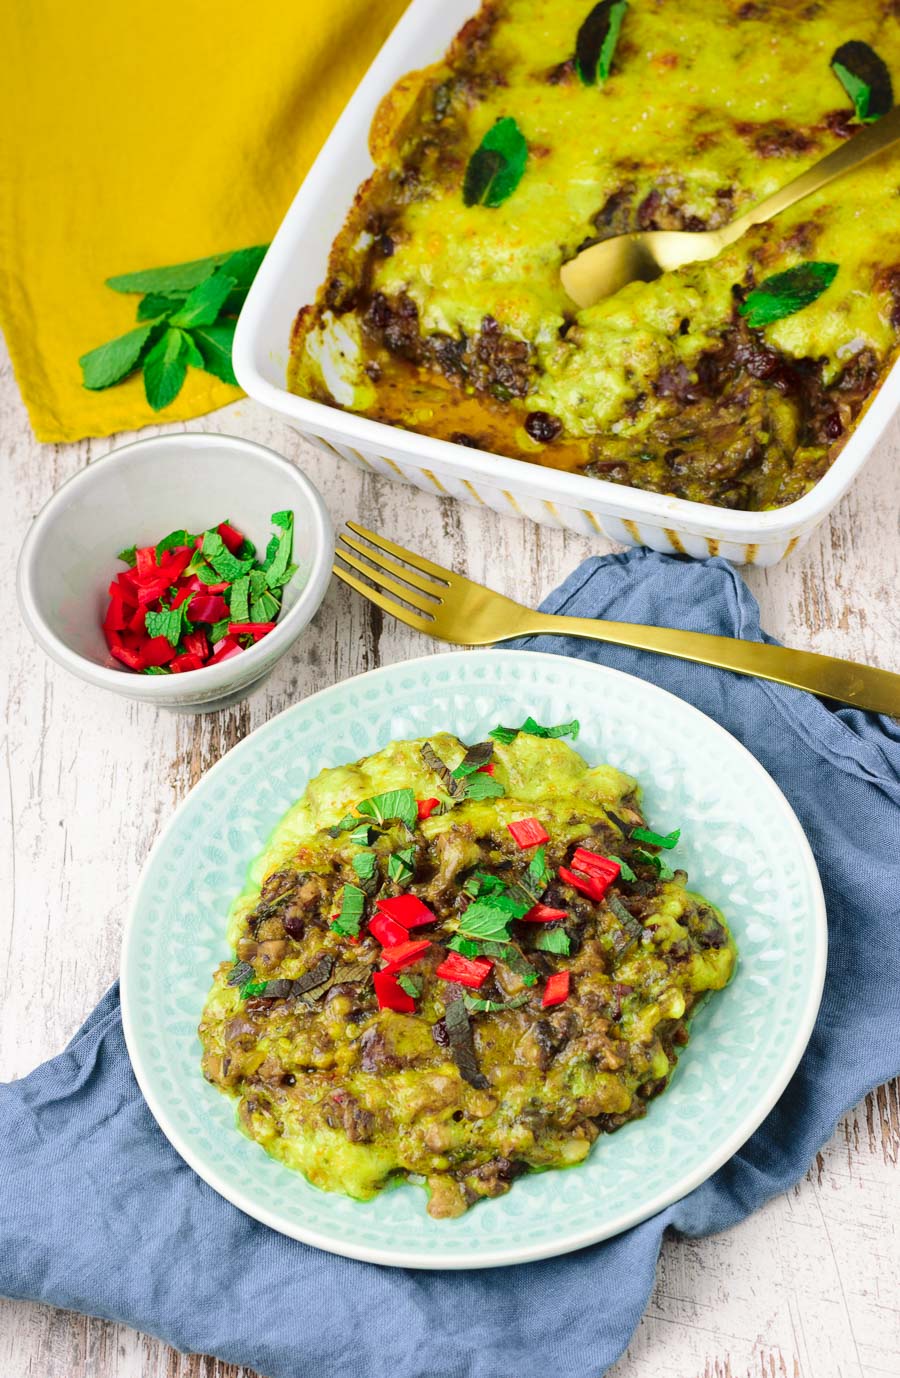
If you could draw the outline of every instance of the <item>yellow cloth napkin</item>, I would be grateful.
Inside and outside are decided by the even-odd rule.
[[[11,0],[0,8],[0,42],[4,71],[0,91],[0,314],[20,388],[39,441],[68,441],[206,413],[241,394],[194,368],[174,404],[155,414],[145,400],[141,375],[100,393],[83,389],[78,359],[83,353],[134,327],[138,297],[117,294],[103,284],[110,275],[174,263],[269,241],[330,128],[403,9],[407,0],[326,0],[255,0],[159,0],[143,5],[111,0]]]

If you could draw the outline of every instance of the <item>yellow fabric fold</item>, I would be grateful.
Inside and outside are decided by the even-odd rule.
[[[152,5],[95,0],[83,6],[66,0],[10,0],[0,7],[0,47],[5,59],[0,101],[0,315],[21,392],[39,441],[68,441],[206,413],[241,394],[205,373],[192,369],[176,402],[157,414],[147,404],[140,375],[100,393],[83,389],[78,357],[134,326],[138,297],[117,294],[103,284],[107,277],[270,241],[308,167],[366,68],[402,12],[407,0],[330,0],[321,4],[234,0],[155,0]]]

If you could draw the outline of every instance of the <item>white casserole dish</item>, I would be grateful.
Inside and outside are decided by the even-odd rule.
[[[900,360],[896,363],[832,467],[810,493],[788,506],[768,512],[734,511],[649,492],[483,452],[388,425],[292,394],[285,385],[291,330],[298,309],[313,301],[325,277],[330,246],[343,224],[357,189],[374,169],[368,150],[368,130],[381,98],[403,74],[439,59],[460,27],[478,9],[477,0],[413,0],[347,106],[294,199],[257,276],[239,320],[233,350],[234,372],[248,395],[283,415],[315,444],[357,465],[435,492],[586,535],[599,534],[618,542],[699,557],[718,554],[736,563],[774,565],[804,543],[833,508],[870,457],[879,438],[900,405]]]

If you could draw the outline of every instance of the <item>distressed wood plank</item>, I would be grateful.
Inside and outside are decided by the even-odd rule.
[[[155,712],[81,685],[45,660],[15,619],[3,671],[10,728],[5,739],[0,891],[13,899],[0,915],[0,1079],[20,1076],[61,1047],[116,974],[124,903],[154,837],[178,801],[215,761],[250,730],[315,689],[377,666],[441,649],[394,623],[335,583],[297,651],[248,702],[218,714],[192,718]],[[652,1300],[627,1352],[611,1372],[617,1378],[857,1378],[900,1373],[898,1206],[900,1202],[900,1087],[895,1083],[874,1092],[844,1120],[801,1184],[735,1229],[706,1240],[666,1240]],[[895,425],[863,477],[810,544],[785,566],[747,573],[768,629],[783,640],[900,669],[900,537],[896,479],[900,458],[900,426]],[[535,603],[586,556],[610,550],[610,544],[520,522],[363,475],[305,445],[286,424],[246,401],[182,429],[225,431],[259,440],[299,461],[323,492],[336,524],[352,516],[470,573],[476,579]],[[0,1301],[0,1373],[5,1378],[255,1378],[250,1372],[203,1356],[184,1356],[125,1327],[32,1304]],[[31,516],[61,482],[113,446],[109,440],[46,448],[33,442],[5,355],[0,356],[0,415],[6,463],[0,471],[3,557],[13,561]],[[109,869],[109,838],[115,838],[116,866]]]

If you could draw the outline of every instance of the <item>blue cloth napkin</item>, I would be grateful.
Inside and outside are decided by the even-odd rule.
[[[528,1378],[598,1378],[624,1349],[648,1299],[663,1232],[669,1227],[694,1237],[726,1228],[799,1180],[844,1111],[900,1068],[900,725],[851,710],[830,711],[812,696],[662,657],[544,636],[525,644],[616,666],[662,685],[708,713],[749,747],[780,784],[799,816],[818,860],[828,905],[831,944],[824,1001],[808,1051],[780,1102],[756,1134],[726,1166],[689,1196],[624,1235],[576,1254],[515,1268],[447,1274],[389,1269],[342,1259],[289,1240],[248,1218],[214,1193],[182,1162],[157,1128],[134,1081],[122,1035],[117,990],[111,989],[63,1054],[0,1092],[0,1292],[119,1320],[187,1349],[249,1366],[270,1378]],[[680,626],[760,640],[757,606],[736,572],[720,560],[698,564],[638,551],[584,563],[544,605],[547,611]]]

